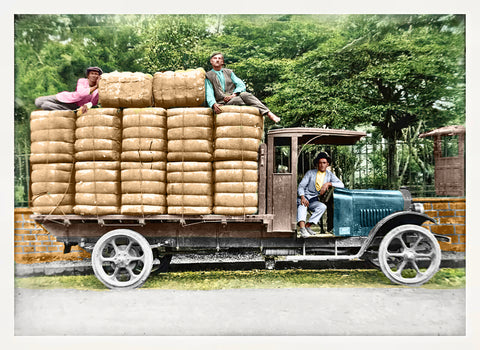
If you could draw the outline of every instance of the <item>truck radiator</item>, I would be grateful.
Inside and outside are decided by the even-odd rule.
[[[361,227],[372,227],[379,221],[393,212],[393,210],[389,209],[361,209],[360,212],[360,223]]]

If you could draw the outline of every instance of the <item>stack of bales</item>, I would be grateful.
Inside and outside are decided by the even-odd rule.
[[[163,214],[167,213],[166,194],[166,169],[167,151],[166,110],[162,108],[143,108],[141,109],[124,109],[123,114],[123,132],[121,163],[121,180],[122,200],[121,213],[125,215],[144,215]]]
[[[120,162],[121,140],[121,121],[120,110],[113,108],[91,109],[76,119],[75,160],[75,173],[76,189],[74,213],[81,215],[103,215],[118,214],[120,206]]]
[[[212,169],[213,149],[213,114],[211,108],[176,108],[167,110],[167,136],[168,140],[167,169],[167,192],[168,214],[195,215],[211,214],[213,203],[213,173]]]
[[[153,93],[155,104],[155,106],[164,108],[183,107],[201,107],[205,100],[205,71],[201,68],[182,71],[174,71],[158,72],[154,74],[153,81]]]
[[[224,106],[221,113],[216,115],[215,131],[214,172],[215,177],[213,213],[224,215],[240,215],[255,214],[258,210],[258,150],[263,134],[263,118],[257,108],[244,106]]]
[[[75,131],[75,111],[33,111],[30,119],[31,137],[31,154],[30,159],[32,171],[31,176],[32,209],[35,214],[56,214],[61,215],[73,213],[74,197],[74,153]]]
[[[146,74],[138,72],[116,72],[103,74],[99,84],[99,102],[102,107],[125,108],[142,108],[152,106],[153,97],[152,88],[153,78],[150,74]]]

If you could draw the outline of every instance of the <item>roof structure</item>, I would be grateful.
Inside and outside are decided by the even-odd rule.
[[[345,145],[350,145],[354,144],[363,137],[365,137],[367,133],[357,131],[338,129],[310,128],[304,128],[301,127],[297,128],[289,128],[273,129],[268,132],[269,137],[271,135],[275,137],[298,137],[299,144],[322,144]]]
[[[418,136],[422,138],[426,137],[444,135],[450,135],[465,134],[466,130],[465,126],[459,125],[450,125],[452,126],[447,126],[443,127],[424,133],[423,133]]]

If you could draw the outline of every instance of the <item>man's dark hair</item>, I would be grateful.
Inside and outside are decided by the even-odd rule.
[[[313,161],[314,168],[315,167],[317,167],[320,159],[326,159],[330,166],[331,162],[331,158],[328,154],[328,153],[322,151],[317,155]]]

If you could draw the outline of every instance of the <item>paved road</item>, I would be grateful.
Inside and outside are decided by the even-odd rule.
[[[382,289],[366,288],[300,288],[296,289],[248,289],[204,291],[158,290],[139,289],[130,291],[86,291],[58,289],[46,290],[15,289],[15,335],[465,335],[465,289],[433,290],[418,288],[386,288]]]

